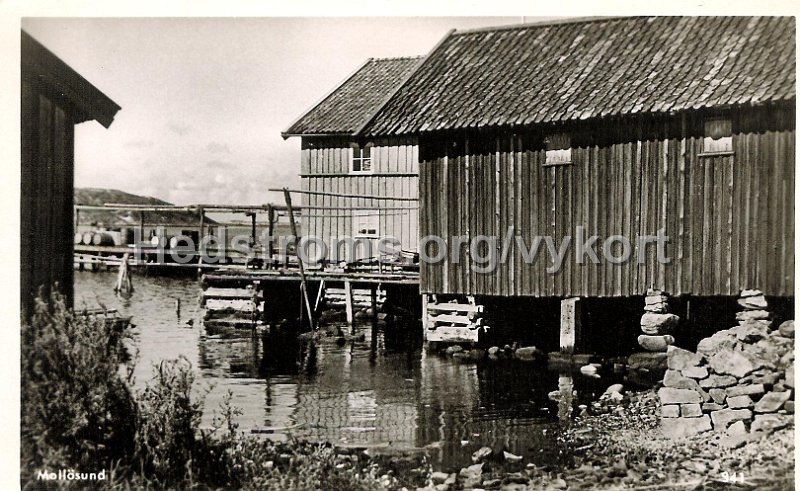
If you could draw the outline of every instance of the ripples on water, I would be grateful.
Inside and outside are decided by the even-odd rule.
[[[270,335],[263,336],[246,333],[207,334],[202,324],[202,311],[197,300],[201,289],[193,279],[134,276],[135,293],[128,301],[114,296],[115,273],[75,271],[76,308],[96,308],[99,303],[133,317],[132,335],[140,358],[135,371],[136,383],[142,387],[152,376],[152,365],[162,360],[186,356],[197,373],[198,391],[207,391],[203,425],[209,427],[223,397],[232,391],[234,405],[241,409],[240,428],[246,431],[255,428],[270,431],[269,438],[284,439],[290,435],[336,443],[405,449],[427,447],[437,469],[454,470],[468,463],[472,452],[483,446],[503,448],[538,464],[552,463],[559,450],[554,438],[558,407],[546,394],[558,388],[559,374],[524,363],[511,361],[466,363],[429,353],[422,349],[419,329],[412,326],[386,331],[380,324],[374,333],[370,323],[355,326],[365,339],[339,346],[329,337],[311,346]],[[611,381],[574,377],[580,400],[587,402],[603,391]]]

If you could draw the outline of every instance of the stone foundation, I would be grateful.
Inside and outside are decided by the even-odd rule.
[[[641,347],[649,352],[666,352],[668,347],[672,345],[675,341],[674,337],[670,335],[677,325],[680,318],[676,315],[668,313],[667,296],[662,291],[652,289],[647,291],[645,299],[644,314],[641,318],[640,325],[644,334],[638,337],[638,342]]]
[[[736,315],[738,325],[701,340],[696,353],[672,346],[667,347],[667,370],[664,376],[663,386],[658,392],[661,403],[662,429],[667,436],[682,437],[712,430],[724,432],[738,442],[743,434],[770,431],[789,423],[794,407],[794,332],[793,321],[787,321],[774,330],[764,294],[756,290],[744,290],[738,302],[744,309]]]

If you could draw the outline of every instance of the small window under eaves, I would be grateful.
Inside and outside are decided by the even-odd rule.
[[[350,173],[372,173],[372,163],[371,152],[372,144],[370,143],[363,145],[364,146],[355,143],[351,144],[350,169]]]
[[[707,154],[733,153],[732,128],[731,119],[726,117],[714,117],[708,118],[704,121],[704,133],[702,153]]]
[[[567,133],[558,133],[549,135],[548,135],[545,141],[546,154],[545,165],[564,165],[572,163],[571,152],[571,146],[570,135]]]

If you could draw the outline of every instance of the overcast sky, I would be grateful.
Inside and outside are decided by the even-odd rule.
[[[76,130],[75,158],[76,162],[75,185],[79,187],[107,187],[157,197],[178,204],[203,203],[259,204],[283,198],[267,192],[268,187],[299,186],[299,137],[284,141],[279,133],[352,72],[367,58],[424,55],[451,29],[520,23],[521,17],[396,17],[392,18],[184,18],[93,19],[23,18],[22,27],[122,107],[108,131],[95,122],[82,123]]]

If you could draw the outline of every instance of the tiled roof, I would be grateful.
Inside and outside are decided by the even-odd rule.
[[[375,113],[393,92],[419,63],[422,57],[406,57],[402,58],[369,59],[345,81],[282,133],[284,137],[295,135],[322,134],[349,134],[357,132]]]
[[[456,32],[445,38],[363,131],[369,135],[387,135],[457,128],[536,124],[634,113],[661,112],[795,100],[795,24],[792,17],[635,17],[583,20]]]

